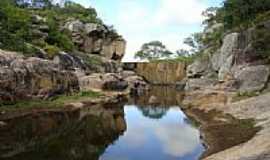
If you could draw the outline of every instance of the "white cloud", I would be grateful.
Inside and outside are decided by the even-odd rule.
[[[138,1],[122,1],[121,7],[119,8],[118,19],[118,23],[120,27],[119,31],[123,33],[128,42],[127,47],[127,52],[124,61],[132,61],[134,56],[135,52],[140,49],[141,45],[146,42],[153,40],[159,40],[163,42],[170,50],[174,51],[180,48],[186,48],[186,46],[182,44],[183,39],[191,33],[179,29],[179,32],[170,31],[170,27],[179,27],[186,25],[188,30],[189,25],[198,25],[202,22],[203,18],[201,14],[206,7],[201,0],[160,0],[159,7],[154,10],[155,11],[151,10]]]
[[[160,140],[162,143],[164,151],[165,152],[170,155],[176,157],[180,157],[185,156],[194,152],[195,149],[200,145],[199,132],[195,129],[189,126],[185,125],[173,124],[169,124],[171,125],[163,125],[154,129],[156,129],[156,135]]]
[[[174,25],[180,25],[193,24],[200,23],[203,18],[201,14],[204,9],[205,11],[206,6],[199,0],[161,0],[161,5],[156,15],[156,20],[159,24]]]
[[[98,10],[102,18],[106,23],[114,25],[117,30],[127,41],[127,45],[126,56],[124,57],[124,61],[133,60],[135,52],[139,50],[142,44],[154,40],[158,40],[163,42],[169,49],[173,51],[182,47],[187,47],[182,44],[183,38],[190,35],[191,33],[196,32],[196,28],[193,26],[199,26],[201,21],[203,20],[201,13],[206,7],[206,0],[153,0],[149,1],[141,0],[112,0],[108,3],[105,4],[109,5],[104,7],[106,0],[91,0],[97,4],[100,4]],[[77,0],[83,2],[87,0]],[[115,7],[108,7],[112,5]],[[152,2],[153,4],[149,4]]]

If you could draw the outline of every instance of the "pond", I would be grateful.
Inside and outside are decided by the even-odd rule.
[[[133,99],[129,102],[124,104],[104,105],[94,105],[80,110],[72,111],[57,111],[34,113],[11,119],[4,121],[7,125],[0,127],[0,159],[9,160],[152,160],[198,160],[200,156],[205,150],[201,142],[199,131],[189,118],[183,113],[175,100],[181,98],[181,94],[177,92],[172,92],[171,89],[158,88],[152,90],[147,94]],[[155,104],[149,103],[149,99],[153,99],[153,95],[157,98]]]
[[[180,160],[197,160],[204,149],[202,145],[200,140],[198,131],[180,109],[180,108],[176,106],[156,107],[147,106],[125,105],[125,117],[127,124],[127,129],[123,136],[122,136],[113,144],[106,149],[105,153],[101,156],[100,160]]]

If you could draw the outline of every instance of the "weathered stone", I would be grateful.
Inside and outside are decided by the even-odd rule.
[[[225,36],[225,38],[223,40],[223,44],[220,50],[220,52],[217,52],[216,55],[213,56],[211,60],[212,62],[212,66],[214,70],[219,71],[219,79],[220,81],[224,81],[225,77],[229,74],[230,74],[230,70],[233,65],[234,58],[238,47],[238,42],[239,34],[237,33],[232,33]]]
[[[98,24],[90,23],[85,24],[78,20],[70,20],[70,21],[66,23],[64,27],[72,32],[72,39],[75,44],[83,51],[90,54],[98,54],[103,56],[109,59],[117,60],[121,60],[125,53],[126,43],[126,41],[119,35],[113,31],[109,30],[109,28],[103,25]]]
[[[47,98],[56,94],[72,93],[79,90],[79,86],[78,81],[76,75],[70,72],[60,70],[57,64],[47,60],[43,60],[38,58],[32,58],[24,59],[20,56],[15,57],[16,53],[8,52],[1,51],[0,58],[0,64],[4,64],[6,62],[10,62],[4,66],[0,66],[0,90],[1,94],[0,100],[18,100],[36,98]]]
[[[6,123],[2,121],[0,121],[0,127],[6,126]]]
[[[84,29],[85,33],[89,34],[90,33],[94,31],[102,31],[106,32],[106,28],[104,26],[94,23],[88,23],[84,25]]]
[[[133,76],[129,76],[125,78],[125,81],[127,81],[129,85],[130,93],[133,95],[142,95],[145,91],[149,89],[149,85],[146,83],[142,77],[135,75]]]
[[[97,73],[89,76],[81,77],[80,80],[80,86],[82,90],[104,90],[121,91],[126,90],[128,86],[128,82],[122,79],[118,74],[111,73],[103,74]]]
[[[69,54],[65,52],[61,52],[56,56],[54,57],[53,61],[61,67],[61,69],[68,70],[72,70],[74,71],[75,69],[86,70],[88,66],[87,65],[84,61],[86,61],[82,58],[84,57],[81,57]]]
[[[227,58],[234,54],[236,49],[238,48],[238,40],[239,34],[237,33],[232,33],[227,35],[226,35],[224,39],[223,40],[223,44],[220,51],[220,65],[222,65],[225,61],[226,63]]]
[[[209,90],[199,90],[201,91],[196,91],[186,92],[184,99],[182,102],[182,104],[186,107],[196,107],[201,108],[208,107],[208,105],[222,104],[224,105],[227,103],[228,99],[228,98],[225,92],[221,92]]]
[[[188,79],[186,83],[185,89],[186,91],[195,90],[208,89],[212,88],[217,84],[217,80],[213,79],[201,78],[194,78],[192,79]]]
[[[158,102],[158,101],[157,97],[156,97],[152,95],[149,99],[148,103],[151,104],[157,104]]]
[[[123,90],[127,89],[128,85],[128,82],[123,80],[123,79],[114,80],[114,79],[112,80],[107,80],[104,84],[103,88],[102,88],[103,90],[118,91],[125,91]]]
[[[121,74],[124,79],[129,77],[136,76],[136,73],[133,71],[123,71]]]
[[[224,64],[223,64],[219,70],[218,77],[219,81],[224,81],[228,78],[227,77],[231,75],[231,69],[233,65],[233,60],[234,56],[232,55],[230,56],[226,59]]]
[[[220,53],[221,55],[220,50],[217,51],[212,55],[211,60],[212,65],[212,69],[217,72],[219,71],[221,65],[220,58]]]
[[[84,26],[82,22],[78,20],[72,20],[74,21],[70,21],[66,23],[64,27],[68,29],[72,32],[79,32],[84,30]]]
[[[270,75],[270,71],[269,66],[263,65],[258,65],[256,66],[238,66],[233,69],[235,79],[238,81],[239,89],[242,92],[248,92],[261,91],[265,88],[266,88]]]
[[[200,58],[196,60],[195,61],[195,62],[188,66],[187,69],[187,77],[190,78],[199,78],[208,73],[209,71],[210,73],[211,67],[211,63],[209,63],[209,58],[207,57],[205,58]]]
[[[149,82],[153,84],[174,84],[177,82],[179,82],[185,78],[186,74],[186,64],[182,63],[178,63],[162,62],[156,62],[151,63],[138,63],[137,66],[136,73],[143,77]]]

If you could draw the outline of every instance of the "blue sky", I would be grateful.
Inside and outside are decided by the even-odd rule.
[[[127,41],[127,47],[126,54],[124,58],[125,61],[133,61],[134,53],[139,50],[142,44],[154,40],[158,40],[164,43],[170,50],[174,51],[178,49],[187,47],[182,43],[184,38],[195,32],[201,31],[202,29],[201,23],[203,19],[200,12],[211,6],[219,6],[223,0],[74,0],[74,1],[82,4],[86,7],[91,6],[97,9],[98,14],[106,24],[114,26],[120,35],[121,34]]]

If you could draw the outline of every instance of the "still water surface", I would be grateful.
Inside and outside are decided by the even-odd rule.
[[[127,124],[127,129],[123,136],[122,136],[113,144],[106,149],[105,153],[101,156],[100,160],[197,160],[200,155],[204,149],[201,143],[198,130],[191,124],[189,120],[180,109],[179,107],[175,106],[168,106],[162,107],[129,105],[125,105],[125,117]]]
[[[158,88],[151,91],[146,95],[139,97],[135,100],[126,104],[103,105],[103,106],[97,105],[74,111],[56,111],[36,112],[10,119],[3,119],[0,115],[0,120],[4,122],[5,126],[0,126],[0,160],[197,160],[204,150],[199,137],[199,131],[185,115],[175,101],[181,99],[181,95],[176,92],[169,89]],[[154,93],[158,101],[156,105],[149,105],[148,103]]]

